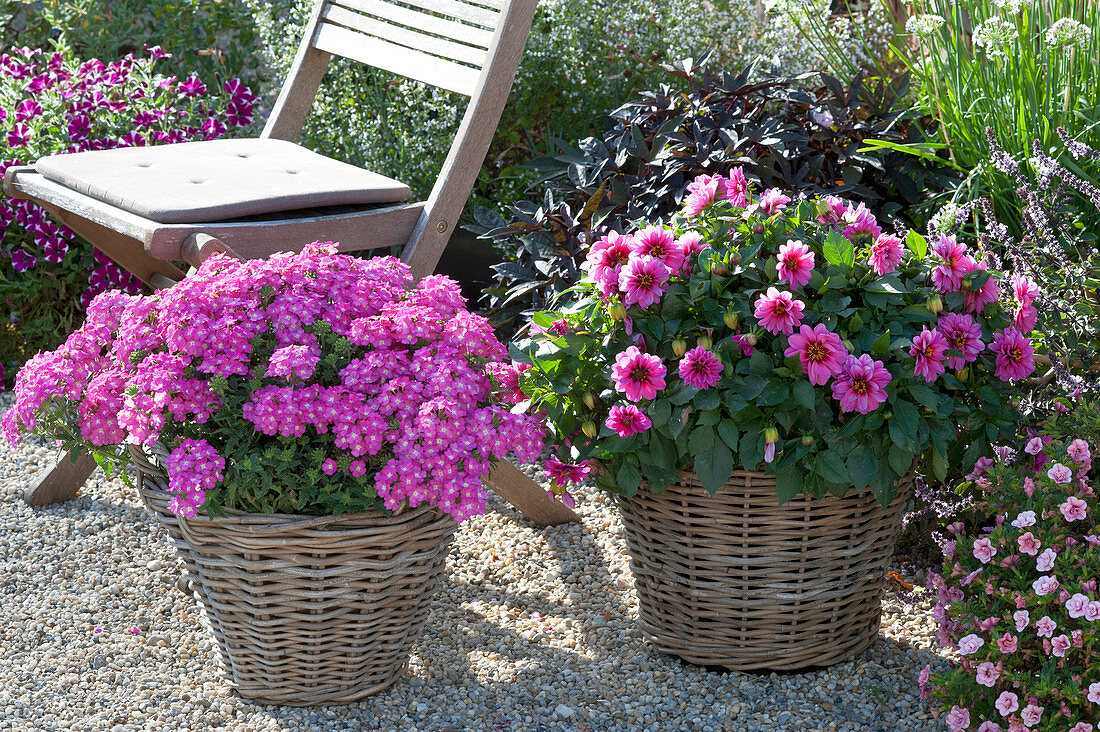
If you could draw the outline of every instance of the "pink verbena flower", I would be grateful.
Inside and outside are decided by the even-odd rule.
[[[684,252],[677,243],[673,231],[662,226],[651,225],[635,233],[632,237],[632,253],[637,257],[652,257],[661,261],[670,273],[679,271],[682,267],[684,260]]]
[[[798,355],[803,369],[810,383],[816,386],[824,385],[833,376],[840,372],[844,365],[845,358],[848,354],[839,336],[829,331],[824,325],[819,323],[812,329],[805,325],[801,325],[798,333],[789,336],[788,347],[784,353],[785,358]]]
[[[791,201],[790,197],[785,195],[777,188],[768,188],[761,196],[758,202],[759,207],[769,216],[774,215],[779,212]]]
[[[617,356],[613,368],[613,379],[616,390],[624,393],[629,400],[634,402],[644,399],[653,400],[656,396],[657,392],[665,387],[666,368],[657,356],[643,353],[635,346],[631,346]]]
[[[1019,331],[1009,328],[995,334],[991,350],[996,353],[996,364],[995,375],[1003,381],[1013,381],[1025,378],[1034,371],[1035,365],[1033,357],[1034,349],[1029,339],[1024,337]]]
[[[634,405],[615,405],[610,408],[608,417],[605,422],[606,426],[616,432],[618,436],[625,438],[635,434],[639,434],[650,428],[652,424],[651,419]]]
[[[946,339],[937,329],[929,330],[925,326],[921,333],[914,338],[909,354],[916,357],[915,374],[924,377],[927,382],[932,382],[945,371],[946,351],[949,345]]]
[[[881,362],[873,359],[870,355],[865,354],[857,358],[852,355],[848,356],[840,373],[836,375],[832,388],[834,398],[839,400],[842,411],[857,411],[862,414],[867,414],[876,409],[887,397],[885,388],[892,378]]]
[[[679,363],[679,373],[682,379],[690,386],[700,391],[717,385],[720,380],[723,364],[713,353],[702,346],[696,346],[685,354]]]
[[[901,239],[896,236],[888,234],[880,234],[871,246],[868,260],[874,271],[881,276],[894,271],[901,262],[903,255],[903,249]]]
[[[629,305],[636,304],[644,309],[659,301],[664,294],[665,286],[670,274],[668,268],[659,260],[653,257],[642,256],[632,258],[623,268],[619,277],[619,288],[624,294],[624,304]]]
[[[754,315],[759,319],[762,326],[774,335],[781,332],[789,336],[797,324],[801,321],[804,305],[801,301],[794,299],[791,293],[771,287],[765,293],[761,293],[754,305]]]
[[[978,265],[968,253],[965,245],[958,243],[954,235],[941,235],[939,239],[933,246],[933,253],[942,261],[933,272],[933,281],[936,287],[943,292],[953,292],[961,289],[963,277],[973,271]]]
[[[787,243],[781,246],[777,255],[777,274],[780,281],[785,282],[793,289],[807,284],[810,280],[815,264],[815,256],[813,252],[804,242],[788,239]]]
[[[222,479],[225,467],[225,460],[219,455],[217,449],[204,440],[186,438],[181,440],[178,445],[165,460],[165,468],[169,478],[169,489],[174,495],[170,503],[170,510],[178,515],[194,517],[198,508],[204,503],[206,492],[212,490]]]

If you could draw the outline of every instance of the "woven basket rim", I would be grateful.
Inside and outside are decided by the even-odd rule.
[[[177,516],[179,520],[195,523],[207,523],[251,525],[257,528],[261,525],[269,527],[286,527],[296,529],[323,528],[330,523],[383,522],[390,519],[408,520],[424,513],[438,512],[440,518],[448,516],[436,507],[428,504],[410,508],[406,501],[398,510],[391,512],[374,510],[352,513],[329,514],[323,515],[249,512],[223,507],[226,516],[215,516],[199,513],[194,517]],[[162,466],[148,460],[148,453],[140,446],[128,445],[132,457],[142,456],[138,470],[154,471],[167,481],[167,475]],[[171,494],[154,484],[146,482],[143,489],[170,498]]]
[[[711,498],[717,497],[731,484],[736,477],[746,477],[754,479],[776,480],[777,476],[758,471],[746,471],[735,467],[726,483]],[[897,479],[898,495],[903,494],[907,485],[915,478],[918,461],[915,460],[913,465],[907,473]],[[610,493],[616,501],[631,501],[644,490],[650,495],[659,495],[665,491],[655,492],[647,489],[649,482],[643,478],[639,489],[634,496],[628,497],[620,493]],[[788,503],[800,499],[812,501],[823,501],[830,498],[842,498],[827,492],[821,497],[811,496],[799,491]],[[851,485],[842,497],[849,497],[871,492],[869,486],[859,489],[852,490]],[[694,470],[681,470],[677,471],[682,480],[696,475]]]

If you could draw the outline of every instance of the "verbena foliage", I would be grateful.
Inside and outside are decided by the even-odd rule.
[[[828,192],[853,196],[881,215],[906,217],[920,224],[923,196],[949,185],[947,171],[936,163],[882,147],[867,149],[875,139],[887,144],[918,143],[926,138],[923,123],[900,105],[909,89],[905,77],[885,84],[857,77],[846,84],[829,76],[772,77],[751,66],[736,75],[709,70],[705,59],[697,64],[682,64],[672,69],[680,81],[646,93],[611,113],[611,125],[602,136],[583,139],[575,149],[559,141],[559,155],[539,162],[546,172],[546,190],[540,198],[508,205],[507,219],[492,211],[479,209],[475,231],[494,241],[506,260],[495,268],[495,285],[487,291],[492,320],[498,325],[510,324],[524,310],[543,308],[578,279],[579,266],[592,242],[608,230],[625,231],[633,220],[662,220],[674,210],[691,179],[741,164],[749,177],[764,187],[779,187],[809,195]],[[806,87],[816,77],[821,85]]]

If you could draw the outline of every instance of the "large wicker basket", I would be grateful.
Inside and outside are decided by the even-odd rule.
[[[431,597],[443,572],[448,548],[458,525],[451,517],[423,506],[392,517],[373,512],[329,517],[251,514],[232,511],[225,518],[180,518],[169,512],[165,474],[149,456],[131,448],[138,469],[140,496],[167,530],[185,565],[189,582],[201,606],[205,623],[214,634],[224,674],[242,697],[262,703],[296,705],[349,703],[385,689],[404,674],[411,648],[426,617]]]
[[[877,635],[885,569],[897,534],[907,489],[885,510],[869,492],[817,499],[799,497],[779,507],[774,476],[738,471],[715,497],[708,496],[693,473],[681,473],[680,481],[658,495],[644,490],[631,499],[619,499],[640,607],[639,623],[643,634],[661,650],[695,664],[719,666],[738,671],[785,671],[825,666],[845,661],[867,648]]]

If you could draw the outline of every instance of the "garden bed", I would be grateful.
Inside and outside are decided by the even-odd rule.
[[[880,639],[856,660],[810,674],[757,676],[707,672],[654,652],[641,638],[636,624],[637,608],[621,526],[611,500],[596,489],[580,488],[578,495],[583,524],[537,529],[493,495],[490,513],[469,520],[460,530],[449,559],[449,574],[414,653],[409,676],[378,696],[352,706],[299,709],[254,706],[233,695],[215,670],[215,648],[199,625],[197,605],[177,589],[178,561],[134,490],[97,472],[77,500],[46,509],[30,509],[20,499],[24,487],[53,457],[41,443],[0,449],[0,558],[0,627],[4,627],[0,714],[16,730],[72,729],[381,730],[933,730],[941,728],[918,697],[915,680],[923,665],[942,661],[932,650],[935,627],[927,597],[910,607],[888,595]]]

